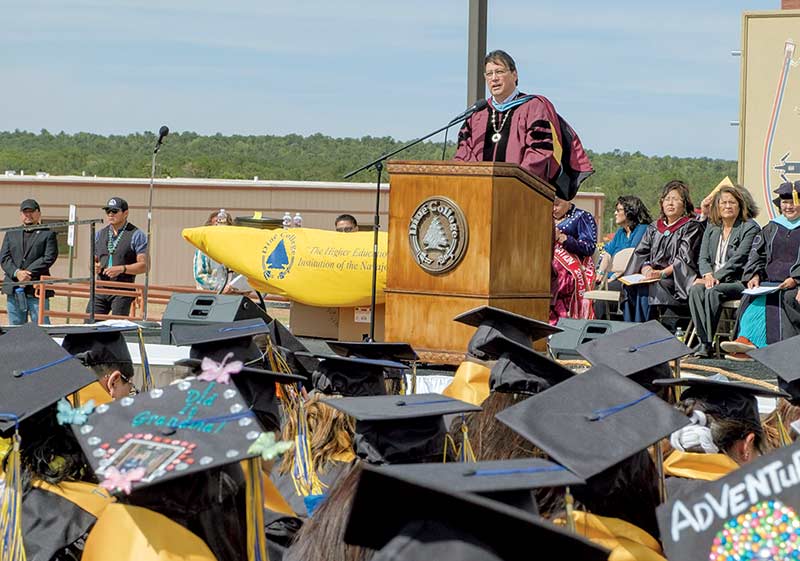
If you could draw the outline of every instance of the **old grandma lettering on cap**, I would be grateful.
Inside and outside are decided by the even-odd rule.
[[[196,380],[183,380],[166,388],[159,388],[97,407],[84,423],[72,427],[84,453],[101,482],[115,474],[137,474],[129,481],[133,490],[148,485],[235,462],[255,456],[247,451],[262,434],[262,428],[234,385]]]
[[[706,483],[696,489],[691,501],[683,497],[660,506],[657,511],[658,522],[665,551],[669,559],[685,561],[774,560],[800,559],[800,443],[789,447],[782,448],[745,465],[721,479]]]

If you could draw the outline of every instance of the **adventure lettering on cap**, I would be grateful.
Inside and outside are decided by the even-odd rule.
[[[800,443],[774,451],[745,465],[721,479],[698,486],[690,499],[683,497],[668,502],[658,508],[657,513],[662,542],[668,558],[684,561],[770,560],[787,560],[800,558]]]

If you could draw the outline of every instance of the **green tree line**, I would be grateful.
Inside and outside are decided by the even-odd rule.
[[[400,146],[404,143],[388,137],[337,138],[318,134],[304,137],[299,135],[201,135],[191,132],[169,134],[158,160],[158,176],[202,178],[251,179],[329,181],[341,181],[345,173]],[[35,133],[17,130],[12,132],[0,132],[0,170],[24,170],[27,175],[42,171],[55,175],[78,175],[116,177],[149,177],[150,160],[156,137],[152,132],[105,136],[89,133],[53,134],[45,130]],[[735,181],[737,165],[735,161],[705,158],[680,158],[619,151],[597,153],[590,150],[589,154],[596,172],[584,184],[581,190],[603,192],[607,196],[603,228],[607,232],[611,229],[614,202],[618,196],[629,194],[640,196],[655,215],[659,188],[671,179],[681,179],[689,184],[696,203],[726,175]],[[424,142],[398,155],[396,159],[417,160],[436,160],[442,157],[442,142]],[[352,181],[374,182],[374,171],[356,175]],[[446,159],[452,157],[456,147],[450,141],[445,152]]]

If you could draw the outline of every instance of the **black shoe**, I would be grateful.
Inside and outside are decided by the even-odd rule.
[[[707,345],[702,343],[695,347],[692,357],[701,358],[710,358],[713,356],[712,349],[711,345]]]

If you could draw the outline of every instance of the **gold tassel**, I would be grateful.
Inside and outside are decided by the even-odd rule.
[[[570,487],[568,485],[565,489],[565,508],[566,512],[567,524],[568,529],[574,533],[576,532],[576,528],[575,523],[573,516],[574,506],[574,499],[571,493]]]
[[[417,391],[416,385],[417,377],[417,365],[416,361],[411,363],[411,371],[412,369],[411,376],[411,395],[416,395]]]
[[[0,534],[3,538],[0,542],[0,560],[5,561],[26,561],[26,554],[23,541],[21,525],[22,505],[22,491],[20,455],[20,438],[18,432],[15,432],[7,463],[7,468],[4,475],[5,489],[0,507]]]
[[[467,424],[463,421],[461,426],[462,438],[462,449],[461,461],[473,463],[477,461],[476,457],[469,438],[469,430]]]
[[[796,207],[800,205],[800,197],[796,188],[793,188],[792,193],[793,199],[793,203]]]
[[[263,496],[263,490],[261,472],[260,457],[247,459],[249,469],[246,470],[246,499],[247,523],[248,561],[268,561],[264,529]]]
[[[775,409],[778,427],[778,430],[782,446],[788,446],[792,441],[783,421],[782,416],[778,408]]]
[[[141,327],[138,327],[137,331],[141,362],[142,362],[143,374],[142,391],[148,391],[154,388],[148,360],[147,356],[145,343],[143,335],[143,331]]]
[[[296,426],[294,467],[290,474],[292,478],[297,494],[303,497],[322,494],[324,486],[317,475],[312,456],[312,452],[308,432],[307,416],[302,402],[299,402],[295,412]],[[295,471],[299,469],[301,473],[297,476]]]

